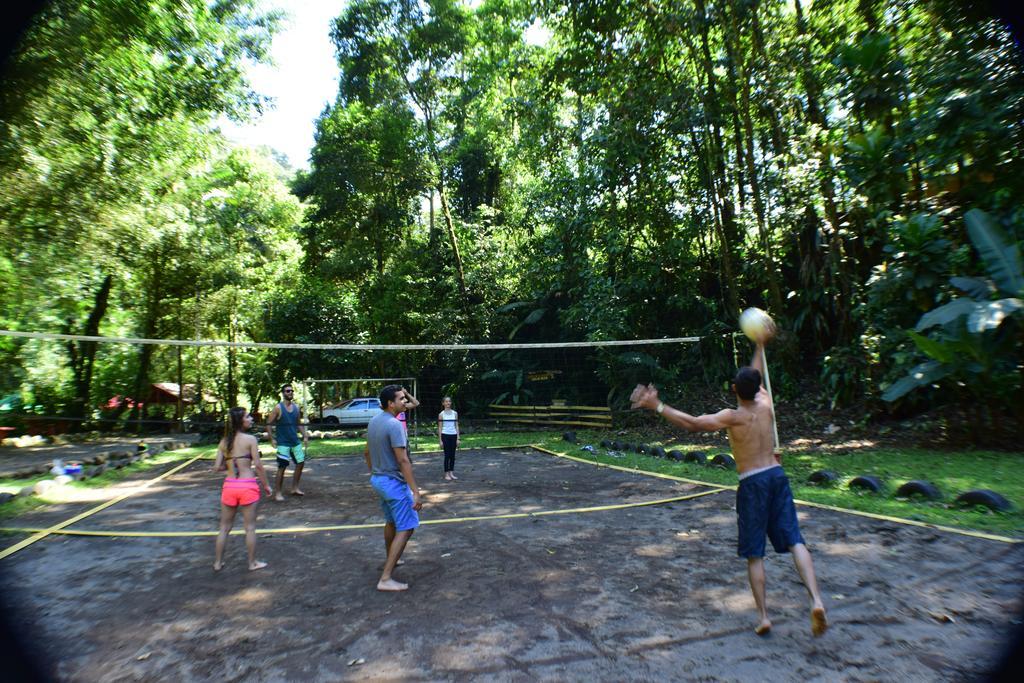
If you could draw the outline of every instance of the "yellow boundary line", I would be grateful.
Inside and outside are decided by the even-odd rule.
[[[1024,539],[1020,539],[982,532],[962,529],[926,522],[855,510],[809,501],[794,499],[795,504],[838,512],[906,525],[932,529],[972,537],[1014,544],[1023,543]],[[534,449],[550,455],[600,467],[605,467],[622,471],[635,473],[653,477],[675,480],[705,486],[716,486],[722,489],[736,490],[737,486],[717,484],[638,469],[633,469],[599,462],[555,452],[533,444]]]
[[[685,478],[667,474],[609,464],[569,455],[549,450],[537,445],[532,445],[529,447],[534,449],[553,456],[600,467],[652,477],[665,479],[698,485],[708,487],[713,487],[724,490],[736,490],[738,486],[713,483]]]
[[[511,450],[535,448],[534,444],[518,444],[509,446],[465,446],[464,449],[475,450]],[[348,452],[322,455],[315,453],[307,455],[307,461],[319,459],[357,457],[363,457],[363,451]],[[434,450],[412,450],[412,456],[425,455],[442,454],[443,450],[438,449]],[[261,457],[270,458],[274,458],[275,452],[269,450],[265,453],[261,451]],[[215,460],[215,455],[211,454],[205,454],[198,457],[205,460]]]
[[[118,497],[94,507],[65,521],[47,528],[32,532],[34,535],[12,546],[0,551],[0,561],[5,558],[55,533],[59,533],[62,529],[105,509],[139,492],[168,477],[200,459],[201,455],[192,458],[178,465],[158,476],[132,489],[126,493]]]
[[[605,511],[667,504],[719,493],[726,489],[713,489],[688,495],[642,502],[588,507],[494,515],[425,520],[420,525],[446,524],[504,519],[514,519]],[[217,535],[219,531],[201,531],[197,532],[179,531],[156,532],[96,530],[51,529],[46,533],[74,536],[109,537],[200,537]],[[298,527],[258,530],[257,535],[308,533],[313,532],[383,528],[383,523],[366,524],[336,525],[313,527]],[[5,528],[0,530],[6,532],[35,533],[43,530],[25,528]],[[244,535],[244,530],[232,530],[233,535]]]
[[[1020,539],[982,532],[955,528],[937,524],[861,511],[848,509],[815,502],[794,499],[796,504],[860,516],[912,526],[922,527],[973,537],[1013,544],[1024,543],[1024,539]]]
[[[694,494],[645,502],[500,515],[424,520],[423,525],[524,518],[564,514],[573,514],[658,505],[692,499],[736,489],[737,486],[720,484],[598,462],[550,450],[534,444],[527,445],[478,447],[482,449],[508,450],[528,448],[556,457],[599,467],[651,477],[687,483],[713,489]],[[0,552],[1,560],[50,535],[59,535],[117,537],[196,537],[217,535],[217,531],[185,532],[143,532],[95,530],[72,530],[67,527],[119,502],[174,474],[205,456],[198,455],[117,498],[97,506],[68,520],[48,528],[0,528],[0,532],[29,533],[34,535]],[[1019,539],[913,520],[854,510],[814,502],[795,499],[795,504],[890,522],[1012,544],[1024,542]],[[260,530],[259,534],[286,534],[379,528],[381,524],[340,525]],[[244,530],[234,530],[232,534],[241,535]],[[419,453],[431,453],[435,451],[422,451]]]

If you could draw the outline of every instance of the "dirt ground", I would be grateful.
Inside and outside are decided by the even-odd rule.
[[[755,617],[743,560],[736,558],[734,496],[731,490],[675,503],[521,518],[462,518],[638,503],[710,490],[699,486],[583,464],[521,449],[460,452],[457,483],[443,482],[438,455],[416,454],[416,475],[426,496],[422,520],[453,522],[423,525],[415,534],[395,577],[412,585],[404,595],[374,591],[384,553],[380,528],[264,534],[258,540],[258,554],[270,567],[246,573],[242,537],[231,537],[224,573],[212,572],[212,537],[49,537],[1,561],[3,588],[0,606],[17,632],[32,636],[52,677],[64,681],[594,680],[832,681],[837,680],[966,680],[989,668],[1005,645],[1022,612],[1024,547],[811,508],[799,508],[800,522],[815,560],[832,627],[822,639],[809,634],[808,600],[787,556],[768,555],[768,599],[775,627],[768,639],[753,635]],[[212,531],[217,524],[219,478],[204,460],[71,527],[115,531]],[[323,458],[309,463],[303,482],[307,497],[261,503],[260,530],[350,524],[379,524],[382,519],[361,458]],[[8,520],[6,527],[44,527],[90,507],[69,503]],[[0,535],[0,546],[10,546],[25,535]]]

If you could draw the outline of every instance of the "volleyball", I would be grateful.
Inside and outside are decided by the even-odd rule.
[[[751,340],[757,342],[763,342],[768,340],[774,335],[775,329],[775,323],[765,311],[752,307],[743,311],[739,319],[739,325],[743,333]]]

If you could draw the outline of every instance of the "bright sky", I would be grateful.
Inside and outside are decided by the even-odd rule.
[[[327,104],[333,102],[337,93],[337,68],[334,57],[334,48],[329,38],[330,21],[341,14],[347,0],[262,0],[263,8],[285,10],[287,16],[271,47],[272,65],[249,66],[248,72],[254,91],[274,99],[271,108],[261,118],[241,126],[226,119],[219,121],[222,130],[229,139],[248,146],[265,145],[285,154],[294,168],[308,168],[308,157],[313,144],[314,122]]]
[[[260,6],[267,10],[280,9],[288,13],[282,27],[273,40],[271,51],[272,64],[249,66],[248,73],[252,87],[260,94],[272,98],[271,108],[261,117],[245,125],[238,125],[223,117],[218,123],[229,140],[248,146],[267,146],[286,155],[294,168],[309,168],[309,152],[313,146],[314,123],[326,105],[335,101],[338,86],[334,47],[329,37],[330,22],[342,13],[347,0],[262,0]],[[550,38],[550,32],[538,22],[526,31],[527,42],[542,45]],[[482,0],[466,0],[469,6],[475,7]]]

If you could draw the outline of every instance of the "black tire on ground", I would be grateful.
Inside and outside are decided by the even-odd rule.
[[[641,444],[637,446],[637,452],[641,453],[642,454],[648,454],[650,453],[650,449],[649,445]]]
[[[905,483],[896,490],[896,497],[908,497],[919,496],[931,500],[940,500],[941,494],[937,487],[929,482],[921,480],[912,480]]]
[[[831,470],[819,470],[812,473],[808,478],[808,482],[812,484],[824,486],[833,485],[838,479],[838,474]]]
[[[608,449],[612,448],[613,442],[609,440],[605,439],[600,442],[600,446],[603,448]]]
[[[618,451],[625,450],[626,446],[625,442],[617,441],[612,441],[612,449]]]
[[[632,452],[636,452],[638,448],[637,444],[629,442],[631,443],[628,443],[624,444],[624,450],[627,450]]]
[[[340,422],[337,416],[330,415],[332,416],[327,416],[323,418],[322,423],[330,425],[339,425]]]
[[[563,440],[572,443],[576,443],[577,439],[576,438],[576,433],[573,431],[568,431],[563,434]]]
[[[663,458],[667,457],[667,453],[663,447],[658,446],[651,449],[651,455],[656,457]]]
[[[966,505],[981,505],[997,511],[1007,511],[1011,509],[1012,505],[1005,497],[991,490],[985,489],[978,489],[965,492],[959,495],[956,499],[956,503]]]
[[[707,456],[702,451],[694,451],[683,454],[682,459],[684,462],[693,463],[704,466],[707,465]]]
[[[876,493],[882,492],[883,484],[881,480],[877,477],[869,475],[862,475],[856,477],[849,482],[848,488],[852,489],[857,488],[867,490]]]
[[[735,461],[731,455],[722,453],[714,456],[711,460],[711,465],[719,468],[734,470],[735,468]]]
[[[685,461],[685,455],[680,451],[675,449],[668,452],[668,457],[673,460],[680,461]]]

